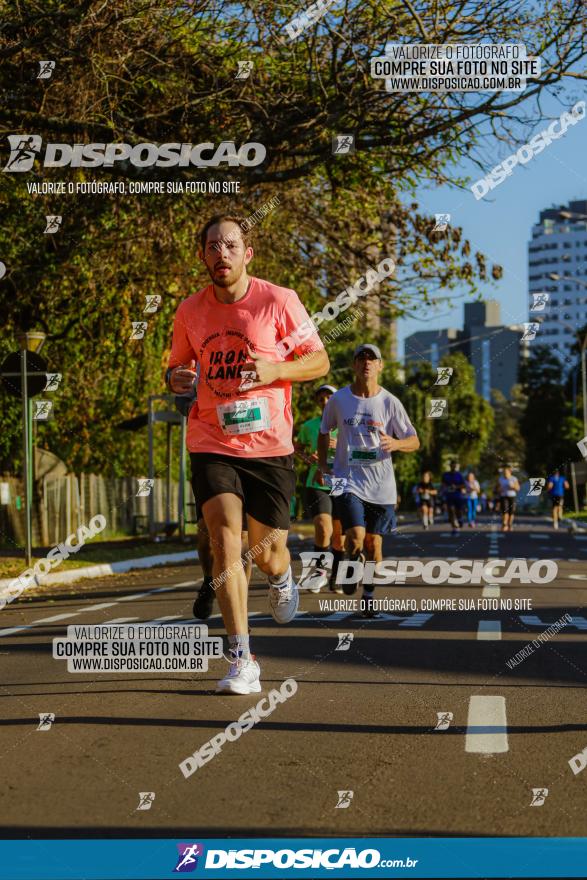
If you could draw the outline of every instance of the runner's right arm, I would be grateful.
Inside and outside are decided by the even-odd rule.
[[[318,459],[318,465],[320,472],[329,474],[331,470],[327,462],[330,445],[330,431],[338,427],[338,419],[334,397],[330,397],[323,411],[317,447]]]
[[[177,310],[174,321],[172,345],[166,376],[166,381],[172,391],[177,394],[181,394],[191,390],[196,376],[196,367],[197,356],[189,342],[185,320],[183,314],[182,303]]]

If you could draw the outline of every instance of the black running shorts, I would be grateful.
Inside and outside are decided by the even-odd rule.
[[[320,514],[327,514],[331,516],[333,508],[331,496],[328,491],[306,486],[303,492],[303,502],[304,506],[303,511],[305,519],[311,519]]]
[[[198,510],[202,511],[203,505],[212,498],[225,492],[239,495],[247,514],[266,526],[287,530],[290,523],[290,503],[295,491],[294,455],[259,458],[247,458],[211,453],[190,453],[192,476],[192,486]]]
[[[516,497],[501,496],[501,510],[502,514],[506,515],[513,515],[515,511],[516,503]]]

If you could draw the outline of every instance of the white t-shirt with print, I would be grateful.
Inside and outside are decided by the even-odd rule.
[[[406,411],[400,400],[382,387],[373,397],[361,397],[352,393],[349,385],[332,395],[324,410],[320,431],[325,434],[336,428],[338,429],[336,452],[332,469],[335,476],[347,478],[345,492],[351,492],[363,500],[380,505],[397,504],[397,491],[391,453],[382,450],[380,444],[380,431],[401,440],[414,435],[416,431],[410,421]]]

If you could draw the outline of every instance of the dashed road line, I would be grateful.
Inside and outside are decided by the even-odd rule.
[[[51,623],[72,618],[88,612],[115,606],[117,604],[124,601],[129,601],[158,593],[171,591],[176,589],[180,586],[186,586],[192,582],[186,582],[168,587],[157,588],[143,593],[123,597],[113,602],[83,607],[74,612],[70,612],[38,620],[30,624],[0,630],[0,638],[5,637]]]
[[[483,589],[482,594],[482,598],[500,598],[500,585],[496,584],[486,584]]]
[[[465,743],[465,751],[469,753],[494,754],[507,752],[509,749],[507,733],[507,726],[505,698],[500,696],[484,696],[470,696]]]
[[[494,620],[481,620],[478,625],[477,640],[501,640],[502,635],[501,632],[501,625],[500,621]]]
[[[427,613],[416,613],[411,617],[403,621],[400,625],[400,627],[406,627],[419,628],[425,625],[434,615]]]
[[[332,613],[325,617],[321,618],[321,620],[326,621],[337,621],[349,618],[353,616],[354,612],[352,611],[338,611],[333,613]]]

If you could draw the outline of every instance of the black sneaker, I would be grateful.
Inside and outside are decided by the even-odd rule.
[[[361,610],[363,618],[371,619],[379,617],[379,612],[376,610],[374,600],[372,596],[370,597],[363,595],[361,602]]]
[[[215,593],[213,586],[213,577],[205,577],[195,600],[193,608],[193,613],[194,617],[203,620],[209,618],[212,612],[214,603]]]
[[[351,595],[355,593],[362,578],[359,578],[357,581],[344,583],[342,586],[344,594]],[[356,561],[361,562],[364,566],[366,559],[365,554],[360,553]]]

